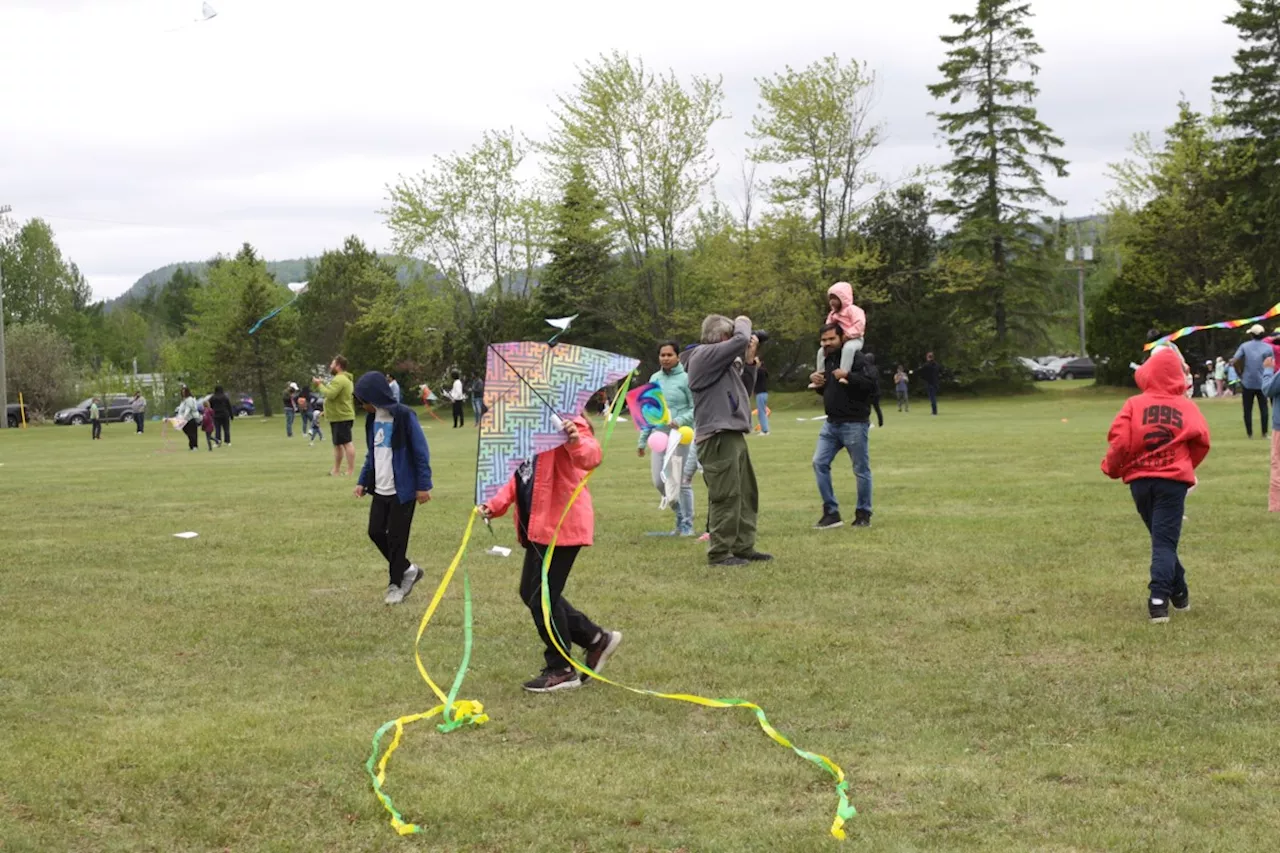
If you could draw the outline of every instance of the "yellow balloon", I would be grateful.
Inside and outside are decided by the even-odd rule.
[[[687,426],[682,426],[679,430],[681,445],[688,445],[692,443],[694,439],[694,433],[693,429]]]

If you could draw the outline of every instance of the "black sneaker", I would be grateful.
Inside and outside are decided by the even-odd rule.
[[[857,509],[855,519],[852,524],[853,527],[871,527],[871,512]]]
[[[570,667],[564,669],[546,669],[537,677],[523,684],[523,689],[529,692],[538,693],[546,693],[582,687],[582,682],[578,672]]]
[[[839,513],[825,513],[820,521],[814,525],[814,529],[825,530],[838,528],[843,526],[843,522]]]
[[[774,560],[773,555],[757,551],[751,551],[751,552],[739,555],[734,555],[741,559],[750,562],[768,562]]]
[[[611,656],[616,650],[622,639],[622,632],[603,630],[599,638],[587,651],[585,662],[587,667],[595,673],[600,673]],[[588,680],[591,676],[580,673],[580,677],[584,680]]]
[[[1170,601],[1175,611],[1182,612],[1190,611],[1189,591],[1185,591],[1180,594],[1175,594],[1171,596]]]
[[[1161,598],[1150,598],[1148,604],[1150,623],[1164,623],[1169,621],[1169,602]]]
[[[737,567],[749,565],[749,560],[734,556],[731,556],[720,560],[708,562],[710,567]]]

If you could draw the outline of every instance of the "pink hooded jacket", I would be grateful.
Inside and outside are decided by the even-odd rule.
[[[601,448],[588,421],[576,416],[572,419],[580,435],[578,443],[567,443],[537,456],[527,540],[520,543],[525,546],[530,541],[543,545],[549,544],[567,504],[574,491],[590,471],[598,467],[602,458]],[[584,488],[561,527],[557,546],[589,546],[593,544],[594,512],[590,491]],[[517,532],[520,528],[516,498],[516,479],[513,475],[487,505],[493,518],[500,517],[515,507]]]
[[[829,288],[828,296],[834,296],[838,298],[842,307],[839,311],[833,311],[829,313],[826,322],[840,325],[844,330],[847,337],[854,338],[861,338],[865,336],[866,318],[865,312],[853,303],[853,295],[852,286],[845,282],[838,282]]]

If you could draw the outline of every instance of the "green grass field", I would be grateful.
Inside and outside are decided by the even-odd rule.
[[[1002,401],[944,401],[938,419],[922,403],[872,433],[876,525],[870,530],[811,531],[820,511],[811,469],[817,399],[779,403],[773,435],[750,444],[761,486],[761,547],[779,558],[763,568],[709,570],[700,544],[643,537],[666,526],[629,426],[619,430],[596,479],[597,545],[581,556],[568,588],[574,604],[626,636],[609,674],[636,686],[755,700],[786,735],[844,766],[858,812],[843,846],[826,834],[836,802],[829,777],[764,737],[749,714],[641,698],[604,685],[534,697],[519,688],[542,664],[537,637],[517,595],[519,561],[485,555],[493,539],[482,527],[467,558],[476,602],[476,649],[463,696],[484,701],[492,723],[442,736],[428,722],[411,727],[389,770],[387,792],[427,833],[403,840],[392,831],[363,771],[374,730],[386,720],[435,705],[411,661],[415,626],[458,541],[471,504],[476,434],[429,421],[436,499],[418,512],[411,553],[428,575],[403,607],[384,607],[385,569],[364,534],[368,504],[350,497],[351,481],[326,477],[330,449],[284,438],[283,419],[236,421],[232,449],[162,452],[158,424],[140,438],[115,424],[94,444],[86,427],[0,432],[0,851],[648,851],[1275,850],[1280,836],[1280,683],[1276,664],[1280,622],[1273,521],[1266,514],[1268,444],[1244,439],[1237,402],[1205,402],[1215,444],[1189,502],[1183,544],[1194,608],[1160,627],[1145,621],[1147,540],[1125,489],[1098,472],[1107,426],[1122,398],[1073,385]],[[456,584],[423,641],[427,668],[447,684],[461,652],[461,586]],[[851,515],[853,475],[842,459],[836,485]],[[514,545],[510,521],[495,522],[498,544]]]

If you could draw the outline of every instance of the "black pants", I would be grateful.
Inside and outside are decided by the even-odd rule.
[[[101,439],[102,425],[100,419],[91,420],[92,429],[91,440]]]
[[[927,387],[927,392],[931,407],[932,416],[937,414],[937,400],[938,386],[930,383]]]
[[[389,563],[389,583],[399,586],[410,563],[406,555],[416,503],[413,499],[406,503],[400,503],[398,497],[373,494],[369,519],[368,536]]]
[[[1136,480],[1129,485],[1136,507],[1151,535],[1152,554],[1149,586],[1151,597],[1167,599],[1171,596],[1184,594],[1188,590],[1184,568],[1177,555],[1188,485],[1170,480],[1153,478]]]
[[[226,416],[214,416],[215,434],[215,441],[221,443],[230,444],[230,418]]]
[[[569,546],[555,548],[548,571],[548,587],[552,623],[561,646],[566,651],[572,652],[571,642],[583,647],[591,646],[602,630],[584,614],[574,608],[563,596],[564,587],[580,547]],[[545,545],[530,543],[526,548],[519,594],[532,614],[537,631],[545,646],[544,658],[546,669],[563,669],[571,667],[568,660],[554,645],[547,633],[542,614],[541,595],[541,565],[546,549]]]
[[[877,417],[878,427],[883,427],[884,421],[883,415],[880,404],[880,400],[878,398],[872,400],[871,404]]]
[[[190,449],[194,450],[198,448],[198,434],[199,424],[194,420],[189,420],[183,426],[183,430],[187,437]]]
[[[209,431],[205,431],[204,433],[206,440],[208,449],[212,451],[214,444],[214,440],[213,433]]]
[[[454,428],[465,426],[464,407],[463,401],[455,401],[452,403],[453,423]]]
[[[145,413],[135,412],[133,416],[136,426],[136,433],[143,433],[144,431]]]
[[[1260,390],[1246,388],[1243,392],[1243,410],[1246,432],[1249,437],[1253,435],[1252,406],[1253,401],[1256,397],[1260,410],[1262,436],[1268,436],[1268,408],[1267,399]]]

